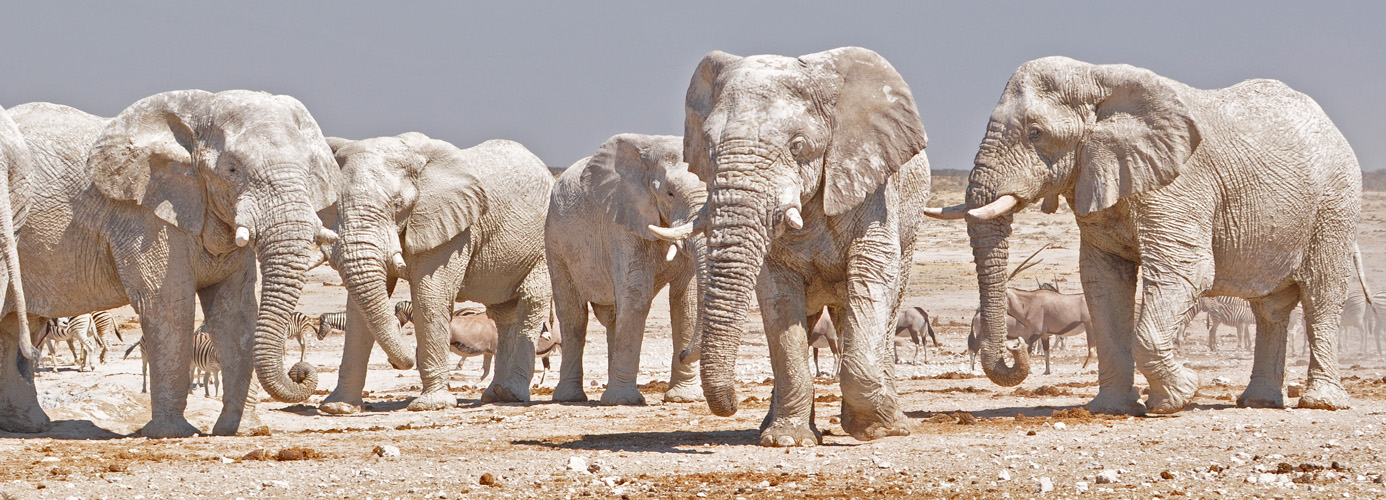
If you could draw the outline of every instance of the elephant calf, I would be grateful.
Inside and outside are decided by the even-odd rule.
[[[593,156],[578,161],[562,173],[557,181],[549,207],[545,237],[556,312],[563,338],[560,380],[552,398],[556,401],[587,401],[583,388],[583,354],[590,305],[607,332],[608,358],[608,382],[600,401],[605,404],[642,405],[646,403],[636,384],[647,317],[655,294],[668,285],[674,348],[669,386],[663,397],[666,402],[689,402],[703,399],[697,383],[697,363],[684,363],[678,355],[694,336],[698,296],[694,262],[703,256],[702,238],[691,238],[677,245],[661,241],[649,226],[680,225],[688,223],[701,211],[706,198],[705,185],[689,171],[682,159],[681,137],[621,134],[608,139]]]

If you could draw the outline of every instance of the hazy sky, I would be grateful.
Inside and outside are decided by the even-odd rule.
[[[869,47],[889,59],[912,88],[930,138],[928,150],[934,168],[969,168],[988,116],[1011,72],[1027,59],[1060,54],[1096,63],[1130,63],[1201,88],[1223,87],[1248,78],[1277,78],[1316,99],[1351,141],[1365,170],[1386,168],[1386,33],[1386,4],[1379,2],[1064,2],[1040,2],[679,2],[450,2],[444,5],[420,2],[186,2],[162,4],[126,2],[23,2],[5,7],[0,37],[0,106],[48,100],[110,117],[139,98],[165,90],[246,88],[293,95],[305,103],[327,135],[361,138],[417,131],[467,147],[492,137],[519,140],[553,167],[564,167],[589,154],[610,135],[623,132],[682,134],[683,97],[694,67],[705,53],[716,48],[740,55],[767,53],[799,55],[846,45]]]

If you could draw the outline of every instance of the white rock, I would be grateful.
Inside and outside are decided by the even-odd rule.
[[[391,445],[379,445],[375,450],[376,455],[383,458],[396,458],[402,455],[399,448]]]
[[[888,460],[872,455],[871,460],[875,466],[879,468],[888,469],[892,467],[892,464]]]
[[[220,462],[225,464],[228,463],[234,463],[235,461],[236,460],[228,457],[220,457]]]
[[[1249,483],[1254,484],[1258,482],[1258,476],[1255,474],[1250,474],[1245,478],[1245,482]]]
[[[1008,470],[1003,469],[999,472],[997,476],[998,480],[1003,481],[1008,481],[1011,479],[1011,475]]]
[[[1116,470],[1107,469],[1097,474],[1096,481],[1099,484],[1106,484],[1117,482],[1118,474]]]
[[[47,463],[52,462],[57,462],[61,461],[61,458],[57,457],[46,457],[42,459],[41,458],[41,462]]]
[[[1057,422],[1053,424],[1053,429],[1055,430],[1059,430],[1061,431],[1066,429],[1067,427],[1066,423],[1062,422]]]
[[[1075,482],[1075,488],[1079,493],[1083,493],[1088,491],[1089,487],[1088,482]]]
[[[262,486],[266,487],[289,488],[290,484],[286,481],[280,480],[267,480],[262,482]]]
[[[584,472],[588,472],[588,461],[584,458],[579,456],[575,456],[569,458],[567,465],[567,469],[573,471]]]
[[[1220,376],[1219,377],[1215,377],[1212,381],[1213,384],[1222,386],[1231,385],[1231,381],[1228,377]]]
[[[1054,486],[1052,480],[1047,477],[1039,477],[1038,493],[1046,493],[1050,492],[1054,490]]]

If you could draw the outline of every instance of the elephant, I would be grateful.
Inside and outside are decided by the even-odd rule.
[[[665,402],[690,402],[703,400],[697,377],[698,362],[683,363],[678,355],[693,337],[698,299],[695,261],[705,253],[701,237],[689,238],[684,245],[661,241],[648,227],[652,225],[681,225],[693,219],[706,201],[706,188],[682,160],[682,142],[680,137],[622,134],[609,138],[594,155],[575,162],[558,177],[550,204],[544,233],[556,311],[563,339],[560,378],[553,395],[553,401],[572,402],[588,400],[583,388],[583,360],[589,305],[607,331],[608,359],[608,383],[600,398],[602,405],[645,405],[645,399],[637,387],[641,348],[650,306],[656,294],[667,285],[674,351],[668,390],[663,395]]]
[[[890,362],[894,324],[913,260],[916,233],[930,188],[925,131],[908,85],[885,58],[867,48],[845,47],[795,58],[772,55],[741,57],[717,51],[707,54],[698,65],[686,96],[684,155],[690,170],[707,183],[708,197],[703,218],[659,231],[660,237],[675,241],[701,231],[705,234],[708,257],[700,270],[699,339],[696,349],[705,396],[713,414],[726,417],[738,410],[733,371],[752,295],[759,300],[775,380],[770,411],[761,426],[761,446],[812,446],[822,441],[814,420],[812,372],[808,362],[808,313],[828,306],[842,341],[842,428],[859,441],[910,434],[894,385],[894,364]]]
[[[554,179],[540,159],[516,142],[495,139],[465,150],[414,131],[395,136],[332,143],[344,180],[337,202],[333,232],[340,236],[328,249],[331,266],[339,271],[348,294],[345,339],[337,388],[320,403],[319,410],[331,414],[359,413],[371,344],[378,341],[396,370],[414,367],[416,354],[423,391],[407,407],[413,411],[436,410],[454,406],[457,400],[448,390],[448,340],[454,300],[484,303],[499,332],[496,374],[482,396],[482,402],[528,401],[536,346],[552,297],[542,241],[545,211]],[[398,278],[409,281],[417,350],[408,353],[389,297]]]
[[[993,111],[969,177],[965,204],[928,211],[936,217],[965,218],[977,270],[985,333],[981,353],[983,369],[993,382],[1007,387],[1022,382],[1030,370],[1028,356],[1004,342],[1005,272],[1013,214],[1035,202],[1052,214],[1063,195],[1074,213],[1080,233],[1079,262],[1084,291],[1093,313],[1099,359],[1099,392],[1086,408],[1099,413],[1177,413],[1189,403],[1199,386],[1199,375],[1176,361],[1172,341],[1188,311],[1202,295],[1243,297],[1251,301],[1258,327],[1251,381],[1237,401],[1243,407],[1283,407],[1284,345],[1290,310],[1303,301],[1313,351],[1306,388],[1298,404],[1301,408],[1346,408],[1351,403],[1339,380],[1335,343],[1350,257],[1361,260],[1354,242],[1361,206],[1361,172],[1351,147],[1314,100],[1275,80],[1251,80],[1215,90],[1196,89],[1143,68],[1126,65],[1094,65],[1061,56],[1024,62],[1012,75]],[[1133,386],[1136,367],[1149,381],[1149,396],[1143,404]],[[1141,313],[1134,313],[1137,279],[1143,283]],[[1008,349],[1015,361],[1007,366]]]
[[[246,402],[253,369],[268,392],[280,401],[313,393],[317,373],[305,362],[283,371],[282,350],[287,323],[300,295],[312,244],[323,237],[316,212],[333,201],[339,173],[320,129],[306,108],[293,97],[241,90],[213,93],[197,90],[163,92],[137,101],[110,120],[57,104],[35,103],[15,107],[13,115],[35,159],[34,196],[29,218],[17,235],[21,262],[26,268],[28,315],[43,317],[71,316],[130,304],[140,316],[150,368],[152,418],[140,431],[149,438],[184,437],[201,432],[183,417],[189,390],[196,293],[225,373],[223,408],[211,431],[224,436],[261,427],[253,405]],[[0,428],[37,432],[50,425],[36,401],[32,384],[21,387],[7,368]],[[262,285],[256,300],[257,267]]]
[[[971,326],[967,341],[967,350],[969,354],[969,372],[975,372],[977,355],[982,345],[981,341],[983,332],[981,310],[977,309],[971,321]],[[1008,314],[1004,318],[1007,329],[1007,339],[1020,339],[1028,344],[1033,345],[1032,341],[1026,338],[1028,331],[1016,318]]]

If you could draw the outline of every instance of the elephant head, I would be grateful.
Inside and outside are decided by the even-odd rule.
[[[1188,87],[1143,69],[1125,65],[1092,65],[1059,56],[1026,62],[1013,74],[990,118],[987,131],[973,164],[964,205],[930,210],[930,215],[942,218],[966,218],[977,271],[982,314],[983,345],[980,353],[984,371],[993,382],[1007,387],[1024,381],[1030,368],[1023,348],[1005,347],[1008,243],[1014,212],[1042,199],[1042,209],[1050,214],[1057,209],[1059,194],[1067,198],[1080,219],[1112,207],[1123,199],[1166,186],[1175,179],[1202,139],[1188,104],[1182,98]],[[1007,367],[1004,353],[1009,349],[1016,363]]]
[[[300,362],[285,377],[282,355],[290,317],[299,299],[314,239],[323,237],[316,212],[330,205],[335,198],[339,174],[326,142],[315,120],[301,103],[292,97],[240,90],[215,93],[191,90],[166,92],[143,99],[124,110],[107,125],[87,156],[95,189],[113,202],[139,204],[172,226],[200,240],[208,252],[221,255],[249,245],[258,259],[262,285],[255,327],[254,366],[263,387],[277,400],[288,402],[304,401],[316,389],[316,374],[311,365]]]
[[[794,58],[769,55],[742,57],[716,51],[706,54],[694,73],[686,97],[684,158],[692,172],[707,183],[708,199],[705,207],[707,262],[700,270],[699,328],[702,332],[701,377],[710,409],[719,416],[736,412],[733,372],[744,321],[763,262],[777,237],[809,227],[822,232],[825,219],[845,215],[879,189],[900,167],[924,149],[927,140],[909,86],[883,57],[867,49],[849,47]]]
[[[398,277],[407,275],[403,254],[418,254],[441,246],[459,235],[477,221],[487,209],[487,198],[474,175],[458,168],[453,158],[461,151],[449,143],[411,132],[392,137],[383,137],[338,144],[335,153],[345,181],[339,197],[337,231],[341,236],[330,252],[330,260],[342,277],[351,302],[360,309],[369,329],[396,369],[410,369],[415,363],[413,352],[407,349],[399,331],[400,324],[392,311],[389,296]]]
[[[606,141],[588,161],[581,173],[581,186],[588,198],[599,204],[618,226],[624,227],[639,238],[647,240],[673,239],[665,259],[672,260],[687,234],[676,234],[682,232],[691,233],[706,200],[706,187],[700,179],[688,171],[688,165],[682,161],[682,140],[675,136],[650,136],[635,134],[620,134]],[[672,233],[667,227],[676,228]]]
[[[7,183],[0,191],[0,255],[0,268],[0,278],[6,282],[0,284],[0,306],[4,306],[8,297],[9,307],[4,308],[16,312],[19,350],[25,358],[33,360],[37,359],[37,352],[28,327],[26,302],[23,294],[16,239],[15,235],[27,216],[29,197],[29,178],[33,168],[33,162],[28,148],[17,126],[4,110],[0,107],[0,168],[4,169]]]

